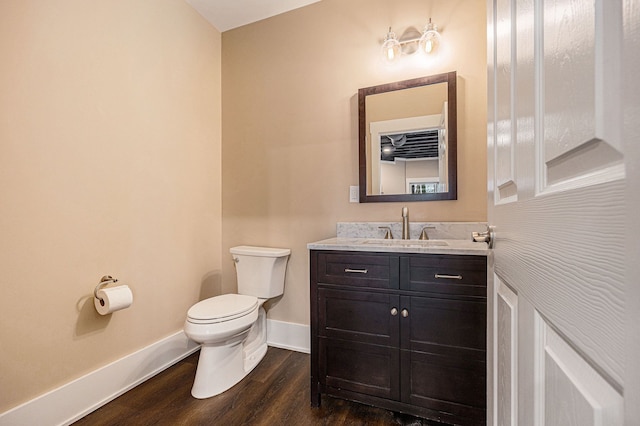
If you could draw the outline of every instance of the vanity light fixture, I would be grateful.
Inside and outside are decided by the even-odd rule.
[[[403,54],[409,54],[419,50],[423,53],[430,55],[436,53],[440,44],[441,38],[436,25],[432,23],[431,18],[429,18],[429,22],[424,29],[420,37],[416,37],[403,40],[399,40],[395,33],[390,26],[382,46],[382,53],[385,60],[391,62]],[[409,49],[408,46],[415,46],[416,42],[419,46],[419,49]]]

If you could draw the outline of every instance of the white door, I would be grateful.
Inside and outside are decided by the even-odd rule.
[[[627,262],[624,242],[640,241],[638,226],[629,231],[625,219],[635,201],[629,201],[629,165],[638,163],[637,135],[632,129],[639,119],[637,97],[623,95],[625,91],[639,92],[622,82],[634,74],[640,83],[638,0],[600,0],[488,0],[488,137],[489,223],[495,227],[496,235],[493,256],[494,273],[489,292],[489,425],[614,426],[624,424],[624,395],[636,395],[639,388],[637,375],[632,375],[626,358],[633,353],[632,325],[625,318],[625,299],[638,292],[625,283],[625,268],[635,262]],[[632,408],[627,406],[627,425],[640,424],[640,418],[630,416]],[[638,306],[627,303],[627,310]]]

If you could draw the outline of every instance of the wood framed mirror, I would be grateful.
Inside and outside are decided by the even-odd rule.
[[[358,89],[359,117],[359,202],[393,202],[453,200],[457,199],[457,161],[456,72],[441,74]]]

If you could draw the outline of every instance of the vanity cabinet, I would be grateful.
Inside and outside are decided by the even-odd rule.
[[[471,425],[486,424],[486,256],[397,253],[382,253],[312,250],[310,254],[311,290],[311,405],[319,407],[322,393],[452,424]]]

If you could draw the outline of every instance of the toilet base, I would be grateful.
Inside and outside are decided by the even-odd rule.
[[[194,382],[191,393],[194,398],[203,399],[217,395],[231,388],[240,381],[257,366],[267,352],[266,335],[266,313],[260,306],[257,320],[250,329],[235,336],[222,343],[214,344],[202,344]]]
[[[203,344],[201,348],[194,382],[191,393],[193,397],[200,399],[205,399],[220,394],[240,381],[245,375],[243,364],[243,351],[242,340],[244,336],[239,336],[236,342],[230,345],[208,345]],[[245,331],[242,335],[246,335]]]
[[[266,313],[262,305],[259,309],[258,318],[250,330],[244,345],[244,368],[247,374],[253,370],[266,354],[267,350],[266,333],[267,329],[266,322]]]

